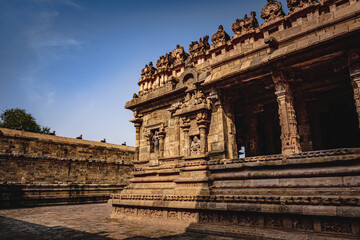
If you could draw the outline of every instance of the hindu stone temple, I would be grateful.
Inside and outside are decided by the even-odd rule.
[[[119,194],[113,194],[111,201],[113,208],[112,217],[142,222],[181,225],[191,231],[258,239],[360,239],[360,12],[360,0],[287,0],[288,14],[284,14],[281,3],[275,0],[268,0],[260,15],[265,22],[260,26],[254,11],[237,20],[232,25],[233,37],[226,33],[221,25],[211,37],[205,36],[191,43],[187,54],[184,47],[178,45],[173,51],[164,55],[154,65],[151,61],[141,72],[139,92],[125,105],[135,113],[132,121],[136,129],[136,153],[135,166],[130,185]]]

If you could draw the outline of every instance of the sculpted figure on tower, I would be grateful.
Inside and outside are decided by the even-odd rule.
[[[236,20],[232,25],[232,29],[235,34],[235,38],[241,35],[245,34],[258,27],[260,27],[256,18],[256,14],[253,10],[250,17],[247,16],[247,14],[245,14],[244,19],[236,19]]]
[[[229,40],[230,40],[230,36],[225,32],[222,25],[219,25],[218,31],[213,35],[211,41],[212,41],[214,46],[216,47],[220,46],[224,44]]]
[[[173,65],[176,66],[180,65],[184,63],[186,59],[189,55],[185,52],[183,47],[177,44],[176,49],[173,50],[171,54],[171,57],[173,61]]]
[[[167,71],[171,65],[171,53],[167,54],[164,55],[166,56],[161,56],[159,60],[157,61],[156,66],[160,72]]]
[[[153,63],[151,62],[150,61],[149,65],[145,65],[145,68],[142,69],[141,74],[142,77],[141,78],[142,80],[147,79],[148,79],[152,78],[156,70],[156,69],[157,68],[153,67]]]
[[[290,11],[291,12],[297,10],[297,9],[312,5],[313,5],[318,2],[316,1],[318,0],[287,0],[287,5]]]
[[[198,41],[193,41],[189,46],[189,51],[192,57],[196,57],[205,54],[205,51],[210,48],[210,46],[208,42],[209,38],[208,34]]]
[[[261,18],[265,20],[265,22],[270,22],[274,20],[279,17],[283,17],[285,15],[282,9],[282,5],[281,2],[274,0],[267,0],[267,4],[262,10],[261,14]]]

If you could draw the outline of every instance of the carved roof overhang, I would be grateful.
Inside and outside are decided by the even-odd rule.
[[[230,79],[235,76],[243,78],[255,79],[262,75],[266,75],[266,69],[270,69],[270,66],[278,65],[284,68],[292,68],[299,64],[308,62],[308,64],[312,64],[311,61],[323,61],[325,55],[331,56],[338,51],[343,51],[360,39],[360,29],[358,29],[353,33],[347,33],[342,36],[321,41],[314,44],[296,48],[291,47],[290,41],[296,42],[300,36],[313,33],[322,29],[318,28],[307,32],[298,36],[294,36],[288,39],[283,40],[279,43],[283,46],[278,49],[266,54],[235,64],[229,64],[232,66],[226,69],[228,71],[214,71],[214,69],[219,68],[223,65],[234,62],[238,59],[244,58],[244,54],[235,55],[216,63],[211,66],[213,70],[211,75],[207,77],[205,81],[202,85],[205,86],[220,82],[226,79]],[[331,26],[330,24],[322,27],[325,28]],[[349,19],[353,18],[355,15],[353,16],[348,16]],[[254,52],[259,51],[257,48]],[[360,14],[356,12],[356,16]],[[337,57],[336,53],[333,57]]]
[[[193,105],[182,109],[177,110],[173,115],[174,116],[190,115],[200,111],[210,111],[210,107],[209,104],[205,103],[197,105]]]
[[[170,99],[176,98],[180,93],[180,95],[184,93],[186,89],[186,87],[177,88],[173,90],[170,85],[168,88],[164,88],[162,92],[161,93],[157,92],[151,93],[147,95],[137,98],[132,99],[132,100],[127,102],[125,106],[126,109],[128,109],[132,110],[140,107],[144,107],[148,105],[158,104],[162,103],[166,103]]]

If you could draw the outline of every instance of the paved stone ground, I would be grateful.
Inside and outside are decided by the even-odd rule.
[[[156,227],[152,226],[145,226],[132,223],[116,221],[107,219],[111,212],[111,206],[108,204],[87,204],[83,205],[75,205],[53,206],[40,207],[16,209],[0,209],[0,240],[27,240],[36,239],[40,240],[44,239],[48,240],[52,239],[59,240],[63,239],[70,240],[102,240],[121,239],[134,240],[157,239],[171,239],[184,240],[207,239],[216,240],[214,239],[229,240],[230,238],[197,234],[193,233],[185,233],[181,230],[171,229],[160,226]]]

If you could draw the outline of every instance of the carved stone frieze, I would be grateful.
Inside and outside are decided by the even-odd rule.
[[[274,0],[267,0],[267,5],[262,9],[261,14],[261,18],[264,19],[265,23],[271,22],[278,18],[282,17],[285,15],[282,9],[282,3],[278,1]]]
[[[138,200],[152,200],[175,201],[186,201],[209,202],[217,202],[240,203],[268,204],[291,205],[309,205],[320,206],[318,205],[335,206],[341,205],[344,206],[360,206],[360,198],[356,197],[336,197],[316,196],[312,197],[298,196],[290,197],[292,196],[285,196],[281,197],[277,196],[263,196],[257,195],[253,196],[239,195],[219,195],[215,196],[201,195],[196,196],[188,195],[168,195],[164,196],[160,195],[132,195],[115,195],[113,199]],[[198,166],[200,165],[181,165],[176,166],[179,167],[185,167]]]
[[[210,47],[209,42],[208,44],[209,36],[207,35],[202,38],[199,39],[199,41],[193,41],[189,46],[189,51],[191,55],[193,58],[199,56],[204,55],[205,53]]]
[[[303,217],[295,216],[293,217],[292,218],[292,228],[298,230],[313,230],[313,223],[311,218],[309,217]]]
[[[167,110],[173,113],[177,112],[179,110],[183,111],[183,113],[186,113],[186,109],[189,109],[189,111],[193,110],[192,108],[198,105],[203,105],[208,106],[209,104],[209,100],[208,100],[202,90],[194,90],[190,92],[187,92],[184,98],[184,99],[179,102],[172,104]]]
[[[258,225],[258,223],[257,216],[253,214],[242,214],[238,215],[238,224],[242,226],[247,226],[254,227]]]
[[[212,36],[211,41],[213,42],[212,46],[215,48],[224,45],[229,39],[230,41],[230,36],[225,32],[222,25],[219,25],[218,31]]]
[[[287,4],[288,8],[290,11],[291,12],[295,11],[299,9],[314,5],[319,1],[315,0],[287,0]]]
[[[352,232],[351,222],[349,221],[342,221],[342,222],[331,220],[333,219],[325,219],[322,221],[321,228],[323,232],[342,233],[346,233],[351,234]]]
[[[245,14],[244,19],[236,19],[236,20],[232,25],[232,29],[235,34],[234,37],[235,38],[253,31],[257,28],[260,27],[256,18],[256,14],[253,10],[250,17],[247,16],[247,14]]]

